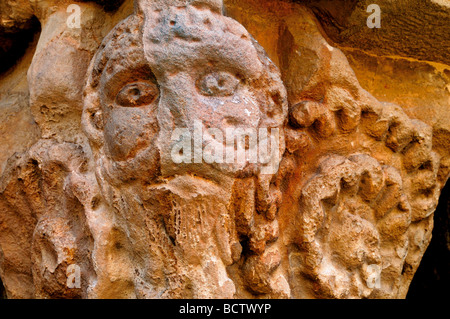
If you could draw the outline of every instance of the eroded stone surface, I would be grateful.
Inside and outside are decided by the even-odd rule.
[[[227,16],[223,15],[222,0],[154,1],[125,1],[117,11],[109,12],[90,2],[80,3],[84,24],[81,29],[68,28],[66,6],[43,0],[35,6],[43,28],[22,92],[29,92],[29,108],[39,130],[36,137],[5,162],[0,184],[0,275],[9,298],[395,298],[405,297],[412,278],[430,241],[434,212],[442,186],[448,178],[446,134],[435,137],[436,125],[410,117],[399,105],[380,101],[361,87],[344,53],[327,42],[314,15],[303,5],[286,1],[225,1]],[[225,150],[235,149],[217,137],[228,129],[279,129],[273,156],[266,162],[253,162],[248,156],[244,162],[209,163],[203,159],[195,163],[174,162],[174,130],[182,128],[195,135],[199,123],[210,145],[223,144]],[[72,287],[67,280],[75,264],[80,272],[80,287]],[[19,26],[25,14],[9,3],[8,14]],[[10,71],[12,77],[21,78],[20,68]]]

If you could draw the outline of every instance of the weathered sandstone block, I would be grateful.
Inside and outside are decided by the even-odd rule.
[[[360,85],[358,73],[366,74],[358,59],[352,61],[327,37],[337,40],[333,25],[322,29],[318,18],[331,7],[309,1],[156,0],[76,2],[73,13],[65,2],[16,0],[0,3],[0,36],[33,27],[27,24],[34,15],[40,20],[40,31],[20,61],[0,76],[0,135],[5,139],[0,156],[0,277],[8,298],[404,298],[430,240],[434,214],[441,190],[449,176],[449,104],[440,120],[427,118],[391,99],[379,99],[379,86],[369,92]],[[67,21],[79,10],[80,28]],[[445,63],[445,54],[439,50],[430,55]],[[450,67],[443,65],[448,78]]]

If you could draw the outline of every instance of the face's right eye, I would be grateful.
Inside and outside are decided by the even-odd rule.
[[[158,98],[159,94],[159,90],[156,84],[149,82],[136,82],[125,85],[119,92],[116,97],[115,101],[117,105],[125,107],[137,107],[150,104]]]

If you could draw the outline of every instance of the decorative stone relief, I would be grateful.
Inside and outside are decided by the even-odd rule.
[[[284,1],[280,8],[303,18],[295,23],[289,14],[279,29],[281,45],[299,49],[301,53],[287,52],[277,66],[244,26],[224,14],[221,0],[141,0],[124,2],[116,13],[108,13],[93,3],[78,3],[90,26],[78,32],[60,24],[60,35],[48,31],[63,20],[65,6],[48,1],[37,2],[42,31],[28,74],[29,106],[42,135],[32,146],[9,157],[0,176],[0,276],[9,298],[403,298],[431,238],[434,211],[449,171],[446,162],[449,155],[434,145],[432,126],[408,116],[400,105],[379,101],[361,87],[344,54],[325,40],[312,13],[301,5]],[[107,25],[117,25],[106,35],[105,29],[94,28],[103,15]],[[58,58],[50,72],[45,68]]]

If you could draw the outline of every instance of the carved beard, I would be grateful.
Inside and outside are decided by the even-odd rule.
[[[119,225],[123,225],[121,231],[126,247],[127,257],[136,269],[134,279],[135,291],[142,298],[232,298],[236,291],[235,285],[228,275],[226,268],[239,260],[242,248],[239,242],[233,218],[229,212],[232,194],[230,185],[221,186],[200,178],[185,175],[170,179],[167,183],[144,186],[139,183],[119,188],[108,185],[106,187],[111,197],[109,201],[112,205]]]

